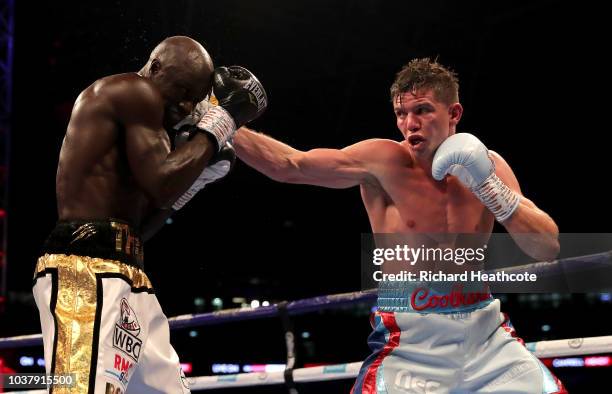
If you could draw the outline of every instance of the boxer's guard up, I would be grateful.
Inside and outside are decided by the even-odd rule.
[[[76,100],[61,150],[56,182],[59,221],[45,243],[35,270],[33,291],[40,314],[47,373],[58,375],[72,374],[77,382],[73,387],[52,387],[52,393],[179,393],[190,392],[177,355],[170,343],[169,327],[143,266],[143,241],[155,233],[172,213],[181,208],[205,185],[227,175],[231,166],[231,149],[226,145],[238,127],[260,115],[268,104],[265,92],[257,79],[245,69],[238,67],[222,67],[214,69],[210,56],[199,43],[187,37],[167,38],[154,49],[147,64],[137,73],[118,74],[100,79],[84,90]],[[213,88],[219,105],[208,108],[206,100]],[[180,127],[172,152],[168,133]]]

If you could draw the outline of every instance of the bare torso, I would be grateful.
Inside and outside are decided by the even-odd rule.
[[[377,173],[378,185],[366,184],[361,185],[361,194],[374,233],[472,233],[476,232],[489,233],[493,230],[494,217],[475,196],[454,177],[450,176],[441,181],[434,180],[429,173],[414,164],[409,152],[402,144],[387,140],[380,140],[377,147],[385,156],[385,163]]]
[[[56,178],[56,188],[59,220],[65,220],[118,218],[129,222],[138,227],[149,206],[148,199],[137,185],[129,167],[125,146],[125,130],[118,118],[115,97],[123,89],[129,89],[133,84],[143,83],[137,74],[122,74],[107,77],[97,81],[82,92],[75,103],[61,150]]]
[[[401,241],[411,243],[414,248],[420,246],[449,248],[466,247],[482,247],[492,231],[494,223],[494,217],[475,196],[454,177],[450,176],[441,181],[434,180],[429,172],[415,164],[408,149],[400,143],[388,140],[377,140],[371,146],[377,157],[372,161],[383,164],[373,169],[378,183],[365,183],[361,185],[361,195],[374,234],[402,234]],[[377,238],[377,247],[393,247],[384,243],[399,241],[395,238]]]

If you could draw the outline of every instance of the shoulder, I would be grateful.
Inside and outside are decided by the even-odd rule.
[[[399,142],[387,139],[367,139],[359,142],[353,145],[344,148],[344,151],[359,158],[372,162],[376,162],[380,164],[393,164],[408,165],[412,162],[412,158],[408,150]]]
[[[98,80],[92,84],[90,88],[93,94],[106,96],[111,99],[124,102],[129,101],[133,101],[148,104],[163,104],[163,99],[160,92],[157,88],[149,79],[142,77],[136,73],[127,73],[109,76]]]
[[[160,92],[151,81],[142,77],[135,73],[128,73],[109,76],[96,81],[84,92],[94,97],[101,102],[106,102],[111,106],[118,117],[127,121],[144,117],[157,119],[163,116],[164,103],[163,98]]]
[[[83,90],[77,99],[77,103],[83,101],[87,101],[90,105],[92,100],[97,103],[110,105],[119,110],[124,109],[128,109],[132,110],[141,107],[157,110],[163,109],[163,99],[159,91],[148,79],[141,77],[135,73],[126,73],[105,77],[95,81],[90,86]]]

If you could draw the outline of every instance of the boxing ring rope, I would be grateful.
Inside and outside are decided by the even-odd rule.
[[[578,338],[525,343],[526,347],[539,358],[563,357],[577,355],[599,354],[612,352],[612,336],[600,336],[602,337]],[[285,383],[284,371],[276,371],[274,372],[262,372],[192,377],[188,378],[191,390],[208,390],[281,384]],[[313,367],[293,369],[293,380],[297,383],[320,382],[325,381],[356,378],[362,362],[348,363]],[[14,392],[21,394],[42,394],[47,392],[43,390]]]
[[[579,338],[526,343],[527,348],[540,358],[561,357],[576,355],[598,354],[612,352],[612,336],[600,336],[602,337]],[[204,390],[280,384],[285,384],[284,370],[274,372],[263,372],[193,377],[188,378],[191,390]],[[361,362],[350,363],[293,369],[293,380],[297,383],[317,382],[344,379],[351,379],[356,377],[361,366]],[[20,391],[21,394],[28,393],[34,394],[47,393],[43,390],[27,391],[29,392]]]
[[[224,323],[274,317],[279,317],[278,304],[267,306],[252,309],[245,309],[237,308],[199,314],[189,314],[168,318],[171,329],[177,329],[220,324]],[[376,298],[376,289],[364,291],[322,296],[288,302],[286,308],[289,315],[298,315],[328,309],[332,309],[355,304],[361,302],[374,302]],[[16,347],[38,346],[42,344],[42,334],[28,335],[0,338],[0,349]]]
[[[564,357],[566,356],[596,354],[612,352],[612,336],[600,336],[602,337],[579,338],[526,343],[527,348],[539,358]],[[245,373],[229,375],[204,376],[189,378],[190,385],[192,390],[205,390],[263,385],[284,384],[284,371],[271,372]],[[294,381],[298,383],[316,382],[334,380],[355,378],[359,372],[362,362],[349,363],[303,368],[293,370]]]
[[[239,321],[267,318],[298,315],[362,303],[374,303],[376,299],[376,289],[315,297],[251,309],[236,308],[207,313],[180,315],[169,319],[170,328],[175,329],[213,325]],[[533,342],[524,344],[536,357],[545,358],[608,353],[612,353],[612,336],[606,336]],[[603,268],[612,269],[612,251],[596,254],[547,262],[542,262],[502,269],[508,273],[529,271],[545,277]],[[192,377],[188,378],[192,390],[204,390],[224,388],[280,384],[286,383],[285,371],[278,371]],[[358,362],[341,364],[293,369],[293,382],[302,383],[355,378],[362,363]],[[28,335],[0,338],[0,349],[42,345],[42,334]],[[22,391],[19,393],[43,393],[46,391]]]

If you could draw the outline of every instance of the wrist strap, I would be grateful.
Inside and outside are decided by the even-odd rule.
[[[478,186],[472,189],[475,194],[479,199],[494,215],[497,221],[502,222],[508,219],[518,207],[520,203],[520,196],[509,188],[509,187],[498,178],[495,173],[493,173]]]
[[[236,125],[234,120],[230,114],[225,109],[220,106],[215,106],[205,113],[201,120],[198,123],[196,127],[211,134],[216,140],[219,151],[234,134],[236,130]]]

